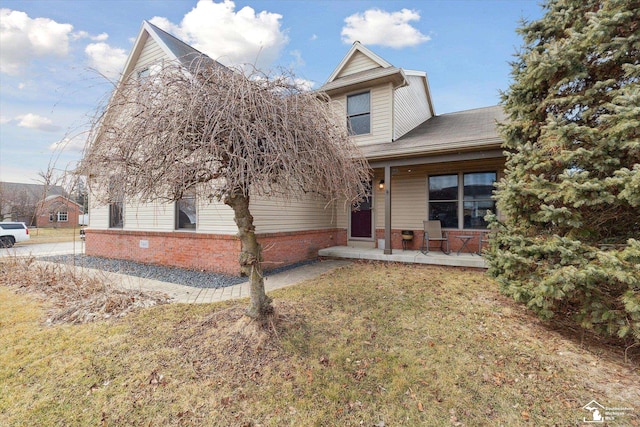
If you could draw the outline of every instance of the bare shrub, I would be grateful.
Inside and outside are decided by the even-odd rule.
[[[19,292],[37,294],[49,304],[47,323],[68,323],[79,324],[112,317],[121,317],[138,308],[169,303],[169,297],[163,294],[122,289],[106,281],[104,277],[84,274],[76,271],[73,267],[55,263],[39,262],[32,258],[7,257],[0,260],[0,285],[11,287]]]

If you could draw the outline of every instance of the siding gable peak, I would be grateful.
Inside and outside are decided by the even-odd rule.
[[[210,59],[208,56],[163,30],[147,21],[143,21],[140,30],[128,57],[119,80],[121,81],[129,76],[134,69],[138,67],[141,55],[148,43],[155,43],[159,48],[162,53],[162,59],[179,62],[188,69],[194,61],[199,58],[205,58]]]
[[[332,82],[339,78],[359,72],[379,68],[390,68],[394,66],[364,46],[358,41],[356,41],[332,73],[325,84]]]

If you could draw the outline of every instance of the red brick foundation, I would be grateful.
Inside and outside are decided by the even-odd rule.
[[[463,241],[455,236],[474,236],[468,243],[464,252],[472,252],[477,253],[479,246],[479,238],[484,232],[477,230],[448,230],[449,242],[449,247],[451,251],[457,251],[462,247]],[[423,244],[423,235],[424,231],[422,230],[412,230],[414,234],[413,240],[407,243],[407,250],[420,250]],[[402,249],[402,238],[400,229],[392,229],[392,249]],[[377,244],[377,239],[384,239],[384,229],[376,229],[376,246]],[[430,250],[440,250],[440,242],[430,242],[429,246]]]
[[[241,247],[240,242],[235,235],[226,235],[179,232],[159,232],[116,230],[104,230],[86,229],[86,255],[129,260],[146,263],[179,267],[236,275],[240,274],[238,259]],[[339,245],[346,245],[346,230],[337,229],[262,234],[257,237],[263,248],[263,266],[265,270],[276,268],[299,262],[316,258],[319,249]]]

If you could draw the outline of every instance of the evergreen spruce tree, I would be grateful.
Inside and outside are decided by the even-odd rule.
[[[509,119],[501,128],[507,159],[504,179],[498,184],[496,194],[500,216],[491,218],[492,228],[497,233],[488,250],[489,273],[498,279],[504,292],[547,318],[557,315],[573,316],[586,328],[640,342],[640,0],[549,0],[544,6],[545,16],[537,21],[523,24],[519,30],[526,43],[513,64],[513,83],[503,95],[503,104]]]

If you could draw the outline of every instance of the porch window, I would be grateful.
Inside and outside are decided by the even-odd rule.
[[[442,175],[438,176],[429,176],[429,220],[440,220],[442,227],[453,228],[458,228],[458,175]]]
[[[123,202],[114,202],[109,204],[109,228],[123,228]]]
[[[494,171],[488,172],[460,173],[447,175],[429,176],[428,181],[429,196],[428,209],[429,220],[440,220],[443,227],[447,228],[468,229],[486,229],[487,225],[484,217],[489,211],[496,212],[495,203],[492,199],[492,191],[498,174]]]
[[[495,213],[495,202],[492,198],[492,193],[496,179],[496,172],[483,172],[479,173],[466,173],[463,175],[464,185],[464,228],[481,229],[487,229],[487,224],[483,217],[490,211]]]
[[[370,92],[356,94],[347,96],[347,114],[349,131],[353,135],[370,134]]]
[[[195,194],[188,195],[185,195],[176,202],[176,229],[196,230],[197,221],[197,206]]]

